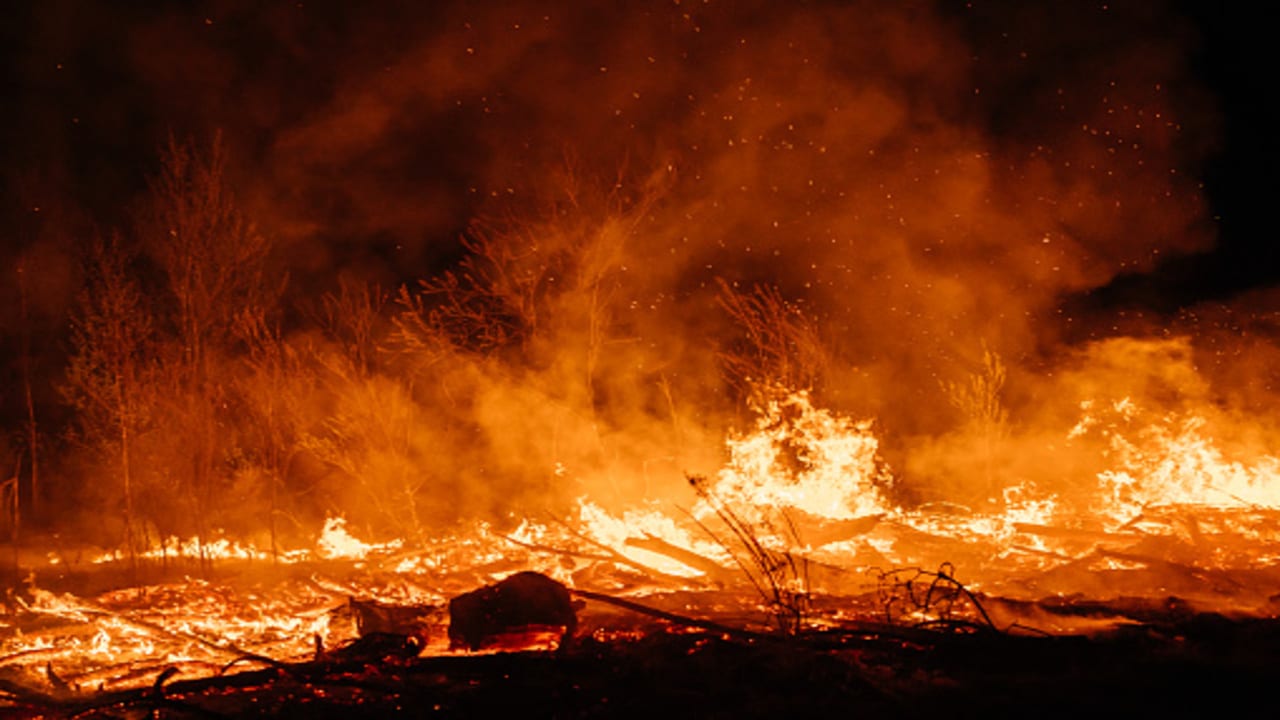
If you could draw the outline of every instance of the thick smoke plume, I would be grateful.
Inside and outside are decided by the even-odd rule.
[[[1155,345],[1138,339],[1065,347],[1092,318],[1064,314],[1063,300],[1157,265],[1161,258],[1206,249],[1214,239],[1197,177],[1213,146],[1215,115],[1187,63],[1196,37],[1175,13],[1141,4],[1118,6],[820,2],[572,4],[406,4],[338,10],[209,3],[199,21],[187,12],[140,18],[128,32],[127,71],[155,109],[154,127],[205,136],[220,127],[231,152],[227,182],[278,252],[273,267],[289,273],[285,314],[281,338],[314,354],[319,381],[294,388],[259,379],[292,399],[296,459],[282,466],[291,492],[406,528],[548,509],[581,491],[621,500],[672,496],[686,472],[711,472],[750,385],[805,380],[828,406],[877,421],[889,460],[917,496],[984,497],[1037,461],[1028,450],[1001,451],[1002,477],[993,478],[974,437],[992,432],[1037,444],[1052,427],[1070,427],[1084,387],[1112,389],[1134,361],[1152,369],[1134,390],[1158,401],[1167,381],[1199,402],[1208,400],[1189,344]],[[976,378],[1000,410],[984,410],[960,388]]]

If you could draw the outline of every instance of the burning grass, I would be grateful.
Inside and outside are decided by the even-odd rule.
[[[0,623],[0,689],[13,707],[76,712],[140,703],[165,705],[179,696],[223,703],[230,688],[284,688],[366,708],[384,708],[367,694],[385,680],[395,698],[486,708],[485,702],[424,680],[422,673],[463,677],[476,670],[449,641],[447,600],[522,570],[534,570],[565,584],[584,606],[564,639],[557,628],[513,628],[484,652],[556,652],[555,658],[494,660],[494,667],[526,667],[549,673],[638,652],[720,655],[730,643],[748,664],[777,651],[791,663],[817,663],[847,678],[839,687],[866,702],[894,704],[909,679],[880,677],[887,669],[922,671],[926,651],[953,654],[938,663],[941,676],[981,685],[962,664],[965,652],[1024,652],[1042,661],[1077,638],[1124,644],[1128,627],[1143,627],[1174,644],[1204,618],[1219,618],[1228,635],[1275,617],[1280,589],[1280,512],[1262,504],[1274,482],[1275,458],[1228,462],[1197,419],[1168,418],[1131,437],[1114,421],[1102,435],[1116,463],[1073,494],[1043,492],[1030,483],[1012,487],[988,510],[936,503],[905,507],[892,501],[893,476],[879,455],[871,426],[821,410],[802,393],[774,396],[752,430],[729,439],[729,460],[719,475],[693,479],[694,501],[687,507],[652,505],[615,513],[583,497],[570,517],[520,518],[505,531],[482,523],[466,534],[377,542],[357,538],[340,517],[329,518],[308,548],[271,552],[227,541],[169,542],[152,552],[43,565],[10,593]],[[1101,426],[1090,415],[1069,434],[1077,438]],[[938,699],[947,684],[932,678],[925,696]],[[1122,402],[1112,407],[1123,419],[1136,411]]]

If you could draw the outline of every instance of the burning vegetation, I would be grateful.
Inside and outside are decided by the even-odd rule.
[[[813,713],[935,714],[961,701],[978,712],[1062,702],[1062,709],[1097,710],[1128,671],[1118,708],[1135,709],[1171,675],[1238,670],[1229,686],[1250,690],[1274,655],[1280,595],[1279,306],[1273,288],[1256,288],[1219,302],[1184,301],[1175,313],[1140,312],[1104,302],[1107,292],[1214,245],[1214,220],[1201,180],[1219,121],[1184,49],[1195,40],[1188,20],[1169,8],[1076,9],[823,3],[749,8],[675,2],[606,16],[589,2],[552,12],[521,4],[483,10],[443,2],[430,10],[387,9],[357,22],[385,47],[324,34],[325,11],[218,9],[199,32],[257,33],[280,40],[290,57],[245,74],[261,59],[221,35],[202,35],[164,14],[137,26],[128,63],[156,95],[172,91],[192,68],[228,68],[223,82],[192,88],[202,119],[167,114],[156,160],[94,221],[41,220],[39,239],[12,252],[14,472],[4,486],[1,526],[11,551],[0,615],[0,706],[18,716],[112,717],[144,708],[160,717],[284,713],[298,701],[327,715],[525,710],[602,717],[630,703],[647,711],[701,714],[699,691],[727,714]],[[296,89],[282,79],[332,42],[353,52],[349,62]],[[232,98],[277,98],[277,107],[230,112]],[[1097,692],[1081,695],[1051,679],[1064,673]],[[659,685],[641,699],[629,684]]]

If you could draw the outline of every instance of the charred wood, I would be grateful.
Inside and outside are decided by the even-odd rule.
[[[1047,526],[1029,523],[1014,523],[1014,529],[1020,533],[1064,540],[1070,540],[1093,543],[1129,544],[1139,541],[1145,536],[1141,533],[1120,531],[1110,532],[1099,530],[1094,530]]]
[[[562,628],[561,644],[572,637],[578,623],[575,609],[568,590],[563,584],[539,573],[526,571],[514,574],[496,583],[451,599],[448,607],[450,620],[448,633],[451,647],[461,647],[477,650],[494,643],[499,636],[536,626],[557,627]]]

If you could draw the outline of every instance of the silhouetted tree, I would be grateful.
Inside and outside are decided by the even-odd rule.
[[[192,504],[197,534],[204,539],[218,489],[216,468],[226,437],[219,420],[226,415],[232,382],[225,369],[236,342],[235,328],[237,313],[261,313],[277,301],[284,281],[269,280],[265,268],[272,244],[247,218],[231,189],[226,174],[226,150],[219,135],[206,147],[170,140],[162,152],[160,173],[152,180],[139,224],[142,240],[162,272],[170,309],[164,319],[178,350],[165,356],[174,392],[170,408],[174,415],[175,440],[183,450],[173,458],[187,457],[186,468],[175,468]]]
[[[131,558],[135,557],[137,538],[134,477],[131,448],[152,414],[155,399],[149,384],[154,333],[151,308],[130,270],[134,257],[114,234],[108,241],[97,240],[92,243],[86,265],[86,283],[72,321],[72,350],[63,394],[77,411],[78,437],[90,447],[114,458],[122,496],[127,545]]]
[[[300,447],[301,437],[307,426],[308,405],[305,397],[315,393],[316,375],[306,364],[302,353],[284,338],[278,327],[271,324],[260,311],[245,311],[237,315],[237,332],[245,346],[244,368],[236,377],[240,405],[245,411],[239,421],[245,451],[253,459],[241,472],[259,481],[256,495],[266,494],[269,532],[273,558],[277,557],[279,549],[278,520],[283,511],[281,495],[289,466]]]
[[[367,375],[374,369],[374,361],[387,328],[387,319],[383,313],[390,297],[378,284],[360,282],[347,277],[341,277],[337,292],[326,292],[321,298],[316,319],[327,337],[338,345],[360,375]]]

